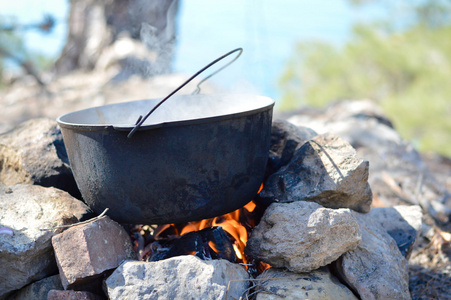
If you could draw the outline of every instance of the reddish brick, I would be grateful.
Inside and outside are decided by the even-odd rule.
[[[92,280],[100,276],[106,271],[117,268],[124,260],[131,259],[136,259],[131,240],[125,230],[117,223],[107,217],[104,217],[89,223],[79,225],[68,229],[52,238],[52,242],[54,249],[62,284],[65,289],[81,289],[79,285]]]

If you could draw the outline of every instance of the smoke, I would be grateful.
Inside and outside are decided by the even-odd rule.
[[[148,49],[156,54],[156,60],[151,63],[149,74],[149,76],[170,73],[171,71],[171,67],[174,54],[176,30],[175,23],[178,7],[178,0],[170,1],[169,7],[165,10],[159,7],[153,8],[154,12],[161,14],[161,16],[156,16],[155,24],[151,24],[147,22],[142,22],[140,32],[140,40]],[[147,1],[144,5],[150,5]]]
[[[172,39],[166,41],[166,34],[159,33],[157,28],[147,23],[142,23],[140,33],[140,38],[142,43],[154,54],[156,59],[151,62],[148,72],[150,76],[162,74],[169,73],[172,60],[174,44]]]

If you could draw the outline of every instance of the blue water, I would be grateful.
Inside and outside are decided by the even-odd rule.
[[[173,71],[192,74],[214,59],[227,52],[238,47],[244,48],[243,54],[235,63],[212,78],[212,83],[229,91],[257,93],[279,99],[281,94],[277,82],[297,42],[312,40],[320,40],[328,42],[339,47],[345,44],[350,37],[353,23],[373,20],[382,16],[383,10],[380,3],[360,8],[351,7],[350,0],[180,0],[179,12],[177,25],[178,31],[175,59],[173,63]],[[44,13],[51,13],[57,18],[57,25],[54,32],[48,35],[43,35],[33,31],[25,33],[26,45],[29,49],[53,56],[57,56],[64,45],[67,29],[66,21],[69,1],[57,0],[14,0],[0,3],[0,15],[14,15],[19,23],[40,22]]]

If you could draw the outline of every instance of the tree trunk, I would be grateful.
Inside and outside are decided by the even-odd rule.
[[[176,31],[175,22],[178,9],[178,0],[70,0],[71,5],[68,24],[68,37],[61,55],[56,63],[56,70],[59,75],[79,69],[84,70],[92,70],[103,51],[125,33],[133,39],[141,41],[148,49],[155,52],[157,58],[152,64],[154,70],[151,74],[169,72],[174,50],[174,43]]]

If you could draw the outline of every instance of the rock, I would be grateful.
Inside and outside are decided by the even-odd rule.
[[[397,206],[393,207],[380,207],[374,208],[370,211],[369,215],[380,224],[395,241],[400,251],[404,257],[409,258],[414,245],[422,230],[422,211],[420,206]]]
[[[87,206],[67,193],[57,189],[31,185],[16,185],[7,187],[0,185],[0,224],[13,230],[14,236],[0,234],[0,291],[0,299],[11,291],[19,289],[30,283],[58,273],[51,242],[51,238],[57,233],[48,229],[60,225],[73,223],[78,221],[90,210]]]
[[[336,136],[326,134],[318,136],[307,142],[299,149],[295,153],[290,163],[268,178],[259,196],[264,202],[314,201],[328,208],[350,208],[359,212],[369,212],[372,200],[372,193],[368,181],[369,163],[358,158],[354,149],[346,142]]]
[[[48,293],[46,300],[100,300],[105,299],[105,298],[90,292],[86,291],[61,290],[50,290]]]
[[[52,186],[66,191],[76,197],[81,198],[70,168],[68,158],[60,129],[57,125],[56,121],[44,118],[30,120],[21,124],[15,129],[8,133],[0,135],[0,179],[5,185],[24,184],[34,184],[48,187]]]
[[[52,244],[54,249],[62,284],[65,289],[82,289],[84,284],[98,277],[101,277],[107,271],[117,268],[124,260],[131,259],[136,259],[136,253],[134,252],[131,240],[127,233],[122,226],[106,216],[88,223],[75,226],[52,238]],[[91,290],[96,287],[90,287],[85,290]]]
[[[302,113],[288,118],[288,121],[297,126],[305,126],[311,128],[320,134],[331,133],[341,137],[351,144],[355,148],[359,148],[363,146],[375,146],[382,147],[394,143],[401,143],[402,139],[393,128],[391,121],[385,116],[380,108],[370,100],[362,100],[358,101],[340,101],[332,104],[323,111],[318,111],[313,114],[308,114]]]
[[[257,277],[258,281],[254,281],[257,285],[256,290],[263,290],[256,295],[256,300],[269,300],[296,299],[300,300],[304,299],[315,300],[333,300],[337,299],[344,300],[357,300],[358,298],[344,285],[335,277],[330,272],[328,268],[323,268],[307,273],[293,273],[283,269],[270,268]],[[262,282],[261,279],[269,279]]]
[[[364,147],[358,149],[359,155],[368,159],[371,163],[371,170],[369,181],[374,191],[377,191],[374,195],[380,204],[379,206],[414,205],[421,205],[424,211],[433,217],[437,221],[445,223],[449,221],[451,210],[446,208],[445,204],[446,200],[450,198],[450,194],[442,184],[436,180],[434,176],[423,162],[420,155],[410,144],[402,143],[402,144],[376,148]]]
[[[348,142],[356,149],[359,156],[370,162],[371,170],[368,180],[374,193],[375,199],[379,201],[381,206],[410,205],[421,205],[424,210],[438,221],[444,223],[449,221],[451,213],[451,194],[447,188],[446,183],[443,179],[437,181],[436,176],[442,176],[440,172],[431,173],[427,165],[430,161],[424,161],[421,156],[410,143],[403,140],[393,127],[389,120],[373,102],[366,100],[364,101],[341,101],[328,106],[325,110],[310,114],[304,113],[289,117],[288,121],[297,126],[305,126],[311,128],[320,134],[331,133],[339,136]],[[442,161],[442,170],[447,161]],[[445,205],[449,203],[449,208]]]
[[[423,162],[436,178],[437,181],[443,186],[444,186],[447,191],[451,191],[451,157],[446,157],[442,155],[434,153],[420,153],[420,157]],[[451,192],[448,192],[448,198],[449,204],[451,204],[451,196]],[[451,205],[449,207],[451,209]]]
[[[298,127],[284,120],[276,120],[272,122],[271,135],[271,139],[267,172],[270,175],[289,163],[295,151],[301,147],[306,141],[316,136],[316,132],[306,127]]]
[[[28,285],[8,297],[8,300],[36,299],[47,299],[47,296],[50,290],[61,290],[63,289],[59,275],[55,275],[48,277]]]
[[[343,253],[356,248],[362,238],[357,222],[349,209],[329,209],[312,202],[299,201],[291,203],[274,203],[267,208],[259,224],[254,228],[248,241],[245,251],[249,256],[259,259],[275,267],[280,268],[284,267],[294,272],[307,272],[328,264],[339,258]]]
[[[359,295],[361,299],[369,300],[376,299],[411,299],[408,285],[409,281],[408,268],[407,262],[399,250],[393,238],[369,215],[352,212],[359,224],[362,234],[362,240],[356,249],[347,252],[334,263],[334,265],[343,280]]]
[[[249,276],[244,267],[225,260],[216,260],[204,261],[194,256],[179,256],[156,262],[137,262],[131,261],[123,263],[120,267],[115,270],[112,274],[105,282],[109,299],[113,300],[118,299],[220,299],[239,299],[241,295],[245,292],[249,284],[247,280]]]

